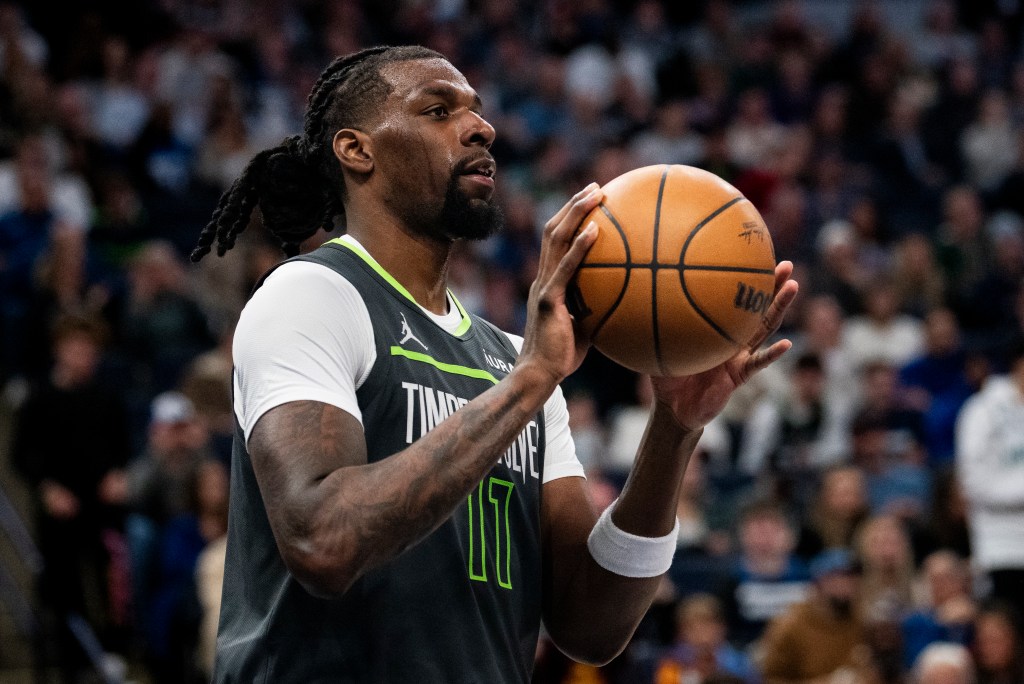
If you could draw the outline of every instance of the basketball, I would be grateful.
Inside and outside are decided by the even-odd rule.
[[[759,212],[738,190],[714,174],[681,164],[643,167],[621,175],[604,186],[604,201],[580,224],[583,228],[592,220],[598,225],[598,236],[568,287],[567,303],[572,314],[597,349],[616,362],[638,372],[660,376],[677,376],[703,372],[725,361],[752,339],[773,297],[775,258],[771,237]]]

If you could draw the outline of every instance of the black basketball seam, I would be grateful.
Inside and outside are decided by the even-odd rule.
[[[680,266],[681,270],[700,271],[727,272],[732,272],[754,274],[775,274],[774,269],[757,268],[749,267],[724,266],[706,265],[698,265],[696,266]]]
[[[665,165],[659,186],[653,229],[653,244],[651,266],[652,271],[651,282],[651,308],[652,314],[651,319],[653,330],[653,341],[655,361],[663,375],[667,375],[662,359],[658,321],[657,292],[657,263],[661,208],[664,189],[671,166]]]
[[[625,263],[617,266],[625,268],[626,273],[622,287],[614,303],[605,313],[595,326],[591,334],[591,339],[596,340],[598,334],[608,320],[621,302],[627,290],[631,275],[631,254],[629,242],[621,225],[617,219],[602,201],[599,207],[619,233],[625,252]]]
[[[662,263],[656,264],[631,264],[612,262],[592,262],[580,265],[578,269],[617,268],[642,270],[646,269],[657,270],[664,269],[700,271],[729,272],[756,274],[775,274],[773,269],[754,268],[750,267],[705,265],[694,265],[688,266]]]
[[[702,310],[694,300],[687,287],[684,275],[684,262],[685,254],[692,240],[700,229],[726,210],[745,198],[741,196],[732,199],[714,211],[696,225],[687,238],[681,250],[679,260],[679,273],[680,283],[684,294],[692,309],[714,330],[732,344],[739,345],[735,340],[706,314]]]

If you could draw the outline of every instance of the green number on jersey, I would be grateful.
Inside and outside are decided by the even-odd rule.
[[[485,498],[485,482],[481,481],[475,494],[471,493],[468,499],[469,533],[469,575],[472,580],[487,582],[487,548],[485,530],[485,499],[493,507],[495,536],[493,557],[499,586],[508,589],[512,588],[510,569],[511,555],[508,511],[514,484],[499,478],[491,477],[486,480],[487,485]]]

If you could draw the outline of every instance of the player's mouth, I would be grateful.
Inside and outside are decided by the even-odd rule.
[[[467,180],[474,186],[486,191],[488,197],[493,190],[495,185],[496,164],[493,159],[489,155],[461,164],[458,174]]]

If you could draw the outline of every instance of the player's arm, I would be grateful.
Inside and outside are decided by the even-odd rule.
[[[578,194],[548,223],[538,276],[532,290],[527,333],[517,366],[505,379],[461,408],[422,438],[389,458],[369,463],[361,424],[351,413],[320,401],[291,401],[266,411],[254,425],[247,446],[277,544],[289,571],[310,591],[319,595],[341,595],[366,571],[389,561],[439,526],[467,496],[547,400],[559,382],[579,365],[587,348],[572,336],[572,322],[561,298],[566,284],[597,233],[585,230],[573,238],[582,219],[601,199],[596,186]]]
[[[563,478],[547,483],[544,490],[542,519],[545,554],[544,619],[555,643],[567,654],[584,662],[603,663],[620,653],[650,605],[663,573],[645,573],[646,555],[654,552],[652,540],[672,535],[682,477],[705,424],[721,411],[733,391],[784,353],[791,344],[783,340],[761,350],[760,346],[778,327],[798,288],[790,279],[793,266],[786,261],[776,269],[776,295],[759,331],[748,347],[727,362],[705,373],[678,378],[652,378],[656,398],[631,473],[609,519],[616,529],[614,536],[597,535],[606,541],[594,545],[595,519],[580,478]],[[618,548],[602,554],[601,544],[619,544]],[[610,565],[624,566],[626,574],[605,568]],[[607,561],[620,552],[617,563]],[[676,542],[671,539],[668,558]],[[630,540],[629,535],[644,539]]]

